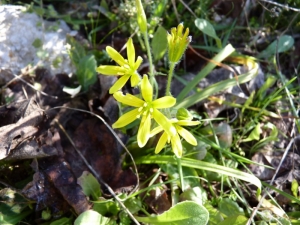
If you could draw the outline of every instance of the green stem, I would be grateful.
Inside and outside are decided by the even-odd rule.
[[[154,71],[152,58],[150,46],[147,32],[144,32],[143,35],[144,39],[147,52],[148,59],[149,61],[150,77],[150,81],[151,85],[153,85],[154,75]]]
[[[181,158],[177,157],[176,156],[177,161],[177,165],[179,173],[180,181],[182,192],[184,192],[184,184],[183,175],[181,163]]]
[[[168,78],[166,90],[166,96],[167,96],[171,95],[170,91],[171,87],[171,83],[174,69],[175,69],[175,65],[177,65],[173,62],[170,62],[170,66],[168,76]]]

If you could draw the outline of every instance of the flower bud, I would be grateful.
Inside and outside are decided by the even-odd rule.
[[[147,19],[145,14],[144,9],[142,5],[141,0],[136,0],[137,14],[137,21],[141,32],[143,33],[147,32]]]
[[[180,108],[177,110],[176,117],[179,120],[186,120],[191,121],[193,119],[193,115],[186,109],[184,108]]]
[[[168,33],[167,37],[168,43],[168,52],[169,62],[172,63],[178,63],[183,55],[188,45],[191,41],[191,36],[188,36],[189,32],[189,31],[188,27],[183,34],[183,31],[184,27],[182,23],[180,23],[176,29],[175,27],[171,29],[171,34]]]

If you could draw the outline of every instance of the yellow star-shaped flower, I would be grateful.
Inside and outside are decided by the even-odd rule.
[[[141,79],[137,71],[138,68],[141,64],[143,60],[142,57],[138,56],[136,62],[135,59],[135,50],[132,39],[130,37],[126,44],[127,48],[127,54],[128,60],[123,58],[124,57],[113,48],[109,46],[105,47],[108,54],[119,66],[106,65],[102,65],[97,68],[96,71],[104,75],[110,75],[121,76],[111,88],[110,87],[109,93],[112,94],[116,92],[122,88],[129,79],[130,78],[132,88],[138,85]]]
[[[198,121],[185,120],[171,119],[170,121],[175,128],[176,130],[176,134],[172,137],[168,135],[168,134],[165,130],[164,132],[161,136],[157,144],[155,151],[156,154],[160,152],[166,144],[171,142],[172,150],[179,159],[182,155],[182,146],[180,138],[180,136],[186,140],[186,141],[192,145],[196,146],[197,145],[197,141],[195,138],[189,131],[182,127],[183,126],[194,126],[200,124],[200,122]],[[152,137],[158,133],[164,130],[164,128],[160,126],[159,126],[155,128],[150,132],[150,137]]]
[[[113,124],[113,128],[118,128],[123,127],[129,124],[140,117],[141,119],[140,125],[138,130],[137,139],[139,147],[144,147],[150,137],[151,119],[153,118],[165,131],[172,138],[176,133],[175,127],[170,122],[158,109],[168,108],[174,106],[176,102],[175,98],[170,96],[166,96],[155,100],[153,100],[153,88],[148,79],[148,75],[144,75],[141,84],[141,92],[143,99],[141,99],[133,95],[129,94],[123,95],[123,93],[119,92],[114,93],[114,98],[118,101],[126,105],[131,106],[136,108],[128,112],[123,115]]]

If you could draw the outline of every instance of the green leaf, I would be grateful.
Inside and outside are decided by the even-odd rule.
[[[274,41],[263,51],[256,57],[261,58],[268,58],[275,55],[276,53],[280,53],[285,52],[291,49],[294,45],[294,40],[292,36],[286,35],[282,35],[284,36],[280,36],[279,39],[278,39]]]
[[[297,181],[298,180],[293,179],[291,186],[291,190],[294,196],[297,197],[298,197],[299,188],[298,190],[299,186],[299,185]]]
[[[248,107],[253,103],[253,100],[255,95],[255,91],[253,91],[245,102],[242,107],[242,112],[241,110],[242,114],[243,114]]]
[[[207,210],[208,210],[209,214],[209,224],[212,225],[219,225],[221,221],[225,220],[224,219],[220,211],[212,206],[211,203],[212,202],[208,202],[204,205]]]
[[[32,46],[36,47],[34,48],[39,48],[43,46],[43,43],[41,39],[37,38],[33,41]]]
[[[111,215],[117,215],[120,210],[120,209],[117,203],[112,200],[113,199],[107,199],[109,200],[105,200],[93,201],[93,210],[94,210],[99,213],[103,215],[107,215],[105,214],[108,213]]]
[[[137,213],[139,211],[143,208],[143,204],[140,198],[128,198],[124,203],[124,204],[129,211],[133,214]]]
[[[229,79],[223,80],[211,85],[197,93],[191,96],[186,97],[189,92],[198,84],[200,80],[204,78],[207,74],[211,72],[216,65],[210,62],[200,71],[192,81],[188,83],[184,89],[183,89],[177,97],[177,103],[176,108],[180,108],[182,107],[187,108],[208,97],[212,95],[221,91],[237,85],[243,83],[247,82],[253,79],[257,74],[259,65],[250,57],[242,57],[237,60],[243,60],[251,69],[247,73],[239,75],[236,79],[236,77]],[[227,45],[220,53],[213,58],[213,61],[219,62],[223,60],[231,54],[234,50],[231,45]]]
[[[207,224],[209,216],[208,211],[203,206],[191,201],[185,201],[177,204],[171,208],[167,211],[160,215],[151,217],[135,217],[139,222],[162,225],[164,224],[181,225],[192,224],[203,225]]]
[[[184,180],[184,186],[183,188],[184,190],[189,188],[198,186],[199,184],[198,174],[194,168],[183,167],[182,169]],[[166,164],[162,164],[164,165],[161,165],[162,170],[168,174],[169,174],[170,179],[178,179],[178,181],[177,185],[181,186],[181,184],[179,181],[179,174],[177,165]]]
[[[59,56],[55,58],[52,62],[52,66],[55,68],[59,68],[59,67],[63,60],[61,56]]]
[[[217,43],[218,48],[221,48],[222,46],[221,41],[218,36],[217,36],[214,28],[212,24],[208,21],[204,19],[198,18],[195,20],[195,24],[197,28],[205,34],[215,39]]]
[[[92,210],[89,210],[84,212],[78,216],[74,223],[74,225],[101,225],[108,224],[110,220],[109,218],[103,216],[97,212],[96,212]]]
[[[156,61],[162,58],[164,55],[166,51],[168,46],[167,37],[167,31],[161,26],[160,25],[155,33],[151,43],[152,51],[154,58]]]
[[[50,223],[50,225],[72,225],[72,221],[71,218],[70,218],[65,217],[61,218],[57,220]]]
[[[241,140],[244,142],[246,142],[254,140],[258,140],[260,139],[260,135],[262,131],[260,127],[260,123],[259,122],[251,132],[249,136],[245,139]]]
[[[26,201],[24,198],[17,194],[13,190],[6,188],[8,189],[3,189],[1,190],[0,207],[0,224],[11,225],[16,224],[32,212],[27,206]]]
[[[262,139],[258,142],[252,146],[250,151],[257,151],[255,150],[260,149],[267,144],[273,141],[279,140],[278,139],[278,131],[277,127],[273,124],[269,122],[267,122],[263,127],[263,129],[267,129],[271,130],[270,134]]]
[[[86,56],[81,59],[77,68],[77,72],[76,72],[78,80],[84,91],[88,89],[89,86],[95,83],[97,79],[96,72],[96,61],[94,55],[89,55],[87,56]]]
[[[219,165],[205,162],[193,159],[185,158],[181,158],[181,165],[185,167],[189,167],[197,169],[205,170],[214,172],[232,177],[243,180],[247,182],[249,182],[253,184],[258,188],[257,193],[257,195],[259,195],[261,191],[261,182],[256,176],[234,169]],[[172,164],[177,165],[177,161],[176,160],[173,156],[161,155],[154,155],[156,156],[152,156],[140,157],[136,162],[136,164]]]
[[[229,217],[231,216],[240,215],[244,215],[244,211],[237,203],[232,200],[228,198],[224,198],[219,202],[218,207],[221,213],[222,213]]]
[[[92,196],[93,201],[94,200],[99,200],[97,199],[101,196],[101,192],[100,185],[96,178],[90,173],[86,171],[84,171],[81,176],[77,179],[77,182],[81,187],[85,195],[90,196]]]
[[[207,193],[203,188],[198,186],[198,187],[191,188],[184,191],[180,196],[180,201],[190,200],[195,202],[201,205],[207,201]]]
[[[81,44],[77,41],[71,36],[67,36],[67,42],[71,47],[68,52],[69,55],[72,62],[76,67],[77,68],[80,62],[81,58],[85,56],[86,55],[85,50],[82,44]]]
[[[198,85],[199,82],[206,76],[217,66],[216,63],[209,62],[196,76],[192,81],[187,84],[177,97],[177,108],[187,108],[192,105],[196,103],[195,101],[187,106],[184,105],[188,105],[184,102],[190,98],[196,95],[196,94],[187,98],[186,97],[191,90]],[[234,52],[236,50],[230,45],[228,45],[223,49],[214,57],[213,57],[212,61],[216,62],[220,62],[222,61]],[[216,92],[222,91],[219,89]],[[209,96],[209,95],[204,97],[204,98]],[[204,90],[200,91],[203,92],[203,91]]]
[[[233,215],[235,216],[231,216],[227,218],[223,221],[218,224],[220,225],[245,225],[247,223],[248,219],[248,218],[242,215]]]

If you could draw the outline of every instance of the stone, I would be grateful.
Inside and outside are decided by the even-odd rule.
[[[72,32],[65,22],[61,20],[58,20],[53,22],[47,21],[35,14],[26,12],[26,7],[21,6],[1,5],[0,8],[0,70],[11,70],[13,74],[20,75],[21,70],[29,65],[43,67],[49,70],[54,75],[58,73],[65,73],[69,74],[74,72],[75,70],[67,53],[66,35]]]

